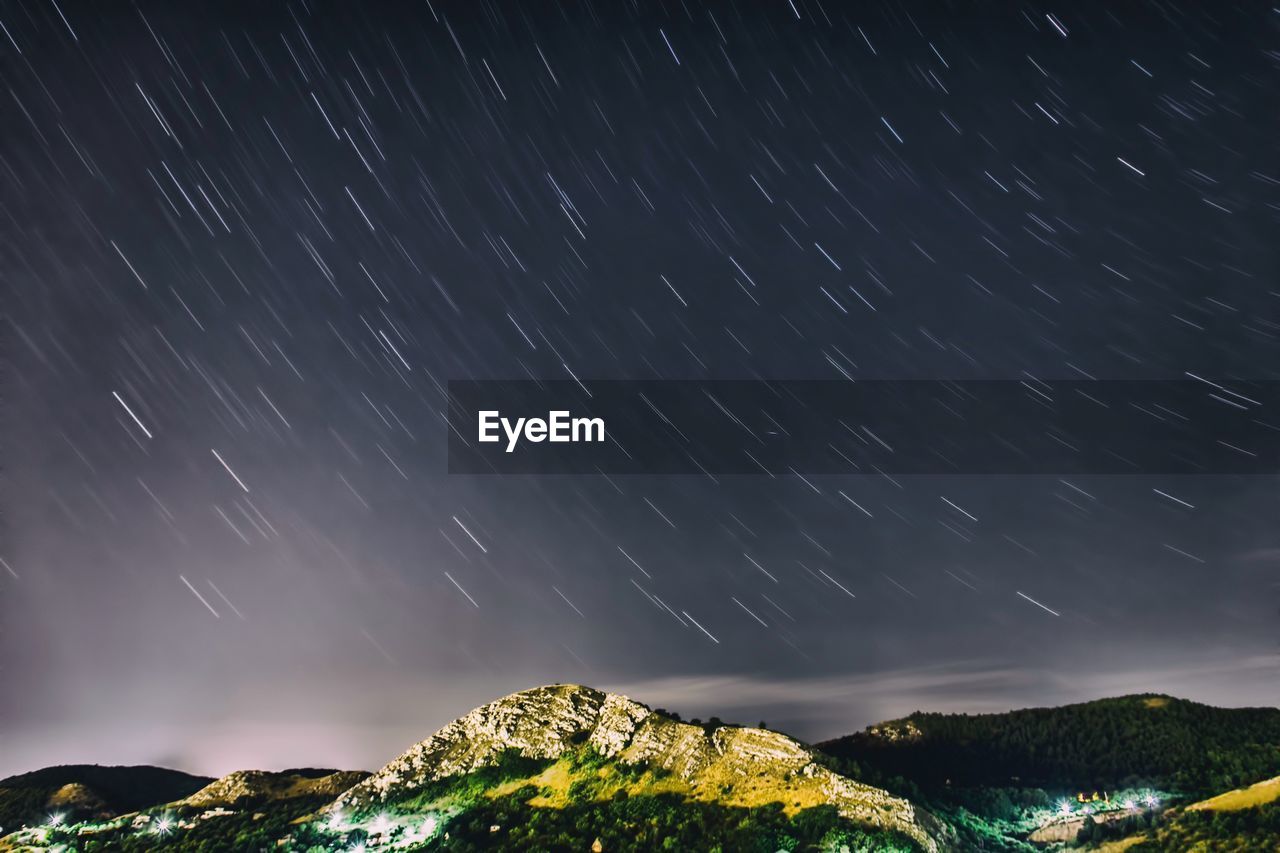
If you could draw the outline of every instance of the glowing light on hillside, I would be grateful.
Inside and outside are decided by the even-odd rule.
[[[332,831],[341,831],[344,826],[345,816],[340,812],[334,812],[327,821],[327,828]]]
[[[49,816],[48,825],[54,827],[61,826],[65,819],[65,813],[54,813]]]
[[[154,832],[159,835],[166,835],[170,833],[173,825],[171,819],[162,816],[154,825]]]
[[[1136,802],[1132,799],[1128,799],[1124,801],[1124,808],[1128,810],[1132,810],[1136,808]]]
[[[1154,794],[1148,794],[1145,801],[1148,806],[1153,807],[1158,804],[1159,800]]]
[[[403,841],[409,843],[416,843],[424,841],[430,838],[434,833],[438,825],[436,818],[432,816],[428,816],[416,829],[409,829],[405,835]]]
[[[1068,816],[1072,814],[1072,807],[1069,801],[1063,801],[1060,805],[1060,813],[1064,816]]]
[[[372,823],[372,828],[373,832],[380,835],[387,833],[391,827],[391,822],[388,816],[384,813],[378,815]]]

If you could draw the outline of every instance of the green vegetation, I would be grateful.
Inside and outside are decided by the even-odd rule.
[[[610,801],[575,803],[563,809],[530,807],[526,802],[538,793],[531,786],[499,799],[486,802],[449,821],[443,832],[418,849],[436,851],[576,851],[590,850],[597,839],[603,851],[658,850],[757,851],[761,852],[839,849],[844,844],[852,850],[885,851],[916,851],[919,847],[900,833],[864,829],[840,818],[832,806],[807,809],[788,819],[780,804],[752,809],[734,808],[692,801],[673,795],[618,797]]]
[[[1044,790],[1016,788],[967,788],[949,790],[945,798],[937,797],[927,800],[929,809],[956,829],[962,849],[992,851],[999,853],[1022,853],[1038,849],[1018,839],[1042,824],[1051,813],[1051,798]]]
[[[1189,809],[1207,809],[1219,811],[1227,811],[1251,808],[1267,804],[1280,799],[1280,776],[1254,784],[1247,788],[1232,790],[1193,805]]]
[[[81,823],[43,828],[43,844],[87,851],[177,850],[216,853],[245,850],[325,851],[344,850],[367,840],[392,841],[407,850],[591,850],[598,840],[601,850],[655,849],[759,851],[841,849],[873,851],[918,851],[918,844],[901,832],[866,827],[841,818],[833,805],[794,809],[781,802],[747,807],[694,798],[686,783],[661,768],[615,762],[584,744],[554,760],[526,759],[516,750],[506,750],[492,764],[465,775],[442,779],[362,813],[336,816],[321,811],[332,797],[250,798],[228,811],[169,805],[142,811],[145,820],[129,816],[94,825]]]
[[[512,749],[502,753],[494,764],[465,775],[439,780],[414,791],[412,795],[383,803],[363,813],[344,816],[337,827],[327,821],[314,821],[293,830],[291,850],[337,849],[379,834],[398,843],[408,842],[430,817],[435,817],[428,837],[403,849],[440,851],[501,850],[589,851],[598,839],[603,850],[698,850],[789,851],[848,848],[869,851],[916,851],[920,847],[903,833],[864,827],[840,817],[833,805],[801,809],[789,817],[783,802],[754,807],[735,806],[692,798],[685,784],[661,768],[617,762],[585,745],[552,761],[525,758]]]
[[[1199,795],[1242,786],[1280,773],[1280,709],[1221,709],[1161,696],[1131,696],[1057,708],[1021,710],[1003,714],[969,715],[922,713],[819,746],[838,760],[840,769],[873,784],[883,784],[902,793],[936,792],[950,787],[1034,786],[1054,790],[1086,790],[1149,786]]]
[[[251,808],[201,819],[205,810],[188,808],[174,809],[158,809],[149,813],[152,819],[147,827],[135,830],[129,824],[80,837],[75,827],[50,830],[46,838],[48,843],[72,842],[75,850],[91,853],[114,851],[122,853],[141,853],[158,850],[183,851],[187,853],[238,853],[242,851],[275,849],[277,839],[289,834],[293,821],[313,812],[328,803],[329,797],[297,798],[265,804],[260,812]],[[157,825],[162,818],[169,822],[169,828],[157,832]]]
[[[0,828],[0,832],[7,832],[26,824],[42,823],[48,816],[48,810],[45,805],[56,788],[38,787],[16,787],[12,788],[0,788]]]
[[[1258,807],[1225,811],[1203,810],[1181,811],[1168,820],[1153,823],[1149,830],[1142,827],[1095,827],[1088,836],[1083,830],[1078,843],[1107,851],[1106,841],[1129,836],[1126,842],[1109,846],[1113,850],[1125,849],[1129,853],[1181,853],[1192,850],[1198,853],[1272,853],[1280,848],[1280,802],[1273,802]]]
[[[411,813],[428,809],[445,802],[468,803],[478,800],[487,792],[513,780],[521,780],[537,774],[553,763],[551,760],[528,758],[515,749],[506,749],[499,753],[491,764],[464,775],[445,778],[416,789],[406,796],[390,800],[379,806],[379,811],[390,808],[396,811]],[[351,815],[355,819],[361,815]]]

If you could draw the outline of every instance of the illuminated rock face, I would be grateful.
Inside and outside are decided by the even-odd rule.
[[[865,824],[902,831],[931,851],[942,849],[948,836],[940,823],[904,799],[838,775],[817,764],[807,747],[781,734],[756,728],[720,727],[708,733],[703,727],[679,722],[622,696],[573,685],[554,685],[516,693],[476,709],[447,725],[338,798],[327,810],[334,812],[364,811],[401,798],[438,779],[469,773],[493,763],[504,751],[515,750],[527,758],[554,759],[586,746],[625,765],[643,764],[667,771],[684,782],[691,798],[743,806],[780,802],[790,811],[825,804],[834,805],[842,816]]]

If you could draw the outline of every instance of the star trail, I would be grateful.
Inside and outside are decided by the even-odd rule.
[[[1280,548],[1274,475],[1020,476],[853,474],[471,476],[447,473],[450,380],[721,380],[1177,380],[1202,378],[1240,407],[1238,382],[1279,379],[1280,13],[1263,3],[1032,4],[644,3],[90,3],[34,0],[0,4],[0,274],[5,292],[0,559],[0,775],[62,762],[162,763],[198,772],[304,764],[372,768],[474,704],[536,684],[567,680],[627,691],[643,702],[769,721],[806,738],[831,737],[910,710],[979,710],[1156,690],[1220,704],[1276,703]],[[1258,407],[1259,428],[1280,430],[1280,414]]]

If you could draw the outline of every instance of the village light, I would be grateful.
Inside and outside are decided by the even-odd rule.
[[[408,832],[405,837],[406,842],[414,843],[429,839],[433,834],[437,826],[437,822],[434,817],[428,816],[417,828]]]

